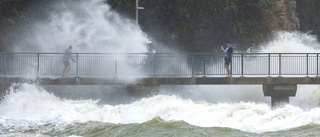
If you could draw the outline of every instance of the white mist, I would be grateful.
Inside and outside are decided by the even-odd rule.
[[[49,13],[47,20],[37,20],[25,31],[26,33],[21,34],[21,38],[14,46],[15,52],[63,52],[69,45],[73,45],[74,52],[85,53],[143,53],[147,52],[147,46],[150,42],[146,36],[134,22],[128,19],[122,17],[118,14],[112,11],[109,6],[101,0],[79,1],[61,1],[57,0],[46,13]]]

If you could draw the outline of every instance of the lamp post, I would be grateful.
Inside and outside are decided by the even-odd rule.
[[[138,26],[138,11],[144,9],[144,7],[139,7],[138,4],[138,0],[136,0],[136,23]]]

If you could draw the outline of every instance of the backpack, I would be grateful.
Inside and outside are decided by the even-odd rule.
[[[233,47],[231,46],[227,49],[227,53],[233,53]]]

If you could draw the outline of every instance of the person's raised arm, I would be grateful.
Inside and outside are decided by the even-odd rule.
[[[224,46],[221,46],[221,50],[224,52],[228,52],[222,47]]]
[[[75,59],[72,57],[73,62],[76,63]]]
[[[72,55],[70,53],[70,59],[75,63],[76,62]]]

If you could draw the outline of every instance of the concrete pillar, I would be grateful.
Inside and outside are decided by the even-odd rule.
[[[127,92],[131,95],[136,96],[145,96],[158,94],[160,89],[160,85],[127,85],[126,90],[127,88]]]
[[[286,85],[268,84],[264,84],[263,87],[264,96],[271,96],[271,106],[274,107],[278,107],[289,103],[289,97],[291,96],[295,96],[296,94],[297,89],[297,85],[295,84]]]

